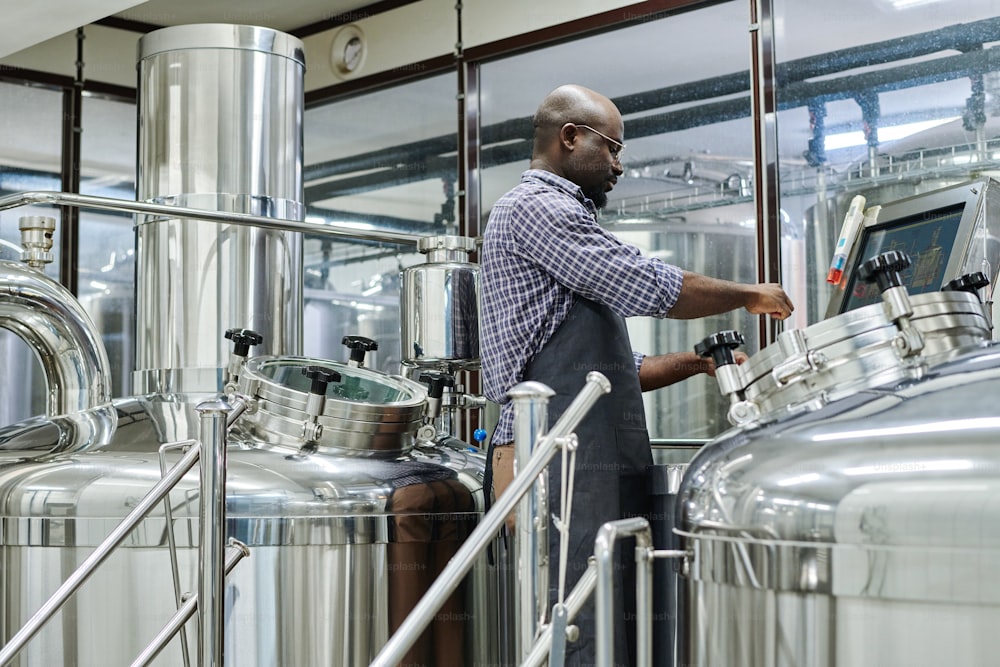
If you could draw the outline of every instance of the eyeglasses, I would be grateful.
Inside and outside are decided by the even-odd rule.
[[[577,127],[586,129],[596,134],[609,142],[609,151],[613,160],[620,160],[620,157],[624,152],[626,148],[626,144],[617,141],[593,128],[587,125],[574,123],[573,124]]]

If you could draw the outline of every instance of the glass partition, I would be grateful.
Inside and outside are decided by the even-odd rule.
[[[101,332],[111,365],[113,397],[131,395],[135,331],[135,276],[133,219],[131,215],[101,212],[80,208],[78,283],[78,298]],[[136,104],[84,96],[82,114],[80,194],[131,200],[135,199]]]
[[[456,234],[457,131],[456,78],[451,72],[307,109],[305,120],[305,196],[308,221],[421,235]],[[368,356],[367,367],[394,373],[400,373],[400,305],[399,276],[401,269],[424,260],[413,245],[339,241],[307,236],[305,246],[304,354],[346,362],[348,352],[340,343],[345,335],[361,335],[375,340],[379,347]]]
[[[494,201],[519,180],[520,173],[527,168],[531,149],[531,118],[544,95],[563,83],[579,83],[611,97],[623,113],[625,128],[624,176],[619,180],[599,221],[623,240],[684,269],[739,282],[755,282],[755,214],[752,197],[753,149],[749,79],[748,7],[745,2],[727,2],[483,64],[481,72],[482,110],[482,210],[488,212]],[[696,439],[713,437],[727,427],[724,402],[714,379],[701,374],[677,385],[645,394],[646,415],[651,437],[661,439]],[[630,318],[629,328],[633,349],[650,354],[692,350],[706,335],[734,328],[745,333],[751,353],[756,347],[756,320],[743,311],[694,321]]]
[[[1000,130],[1000,64],[995,47],[1000,35],[1000,21],[994,4],[970,0],[850,0],[818,20],[817,7],[792,0],[775,0],[775,14],[780,17],[775,40],[776,53],[781,206],[795,228],[801,230],[800,275],[807,297],[802,305],[810,323],[823,319],[834,287],[825,281],[835,245],[852,199],[860,194],[869,208],[998,171],[997,135]]]
[[[0,161],[0,194],[5,195],[30,190],[60,190],[62,95],[59,91],[0,83],[0,144],[3,148]],[[0,328],[0,358],[4,369],[0,379],[0,426],[32,416],[46,411],[46,388],[40,364],[29,346],[8,330]],[[0,260],[20,261],[21,244],[18,223],[20,218],[27,215],[50,216],[60,220],[59,210],[46,207],[34,206],[0,212]],[[43,269],[49,277],[58,280],[59,266],[58,239],[52,250],[54,261]]]

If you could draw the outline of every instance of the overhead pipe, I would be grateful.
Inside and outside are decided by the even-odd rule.
[[[803,81],[789,84],[782,88],[778,97],[778,111],[843,99],[850,99],[864,92],[878,93],[921,86],[943,81],[976,76],[984,67],[988,70],[1000,69],[1000,50],[988,49],[872,72],[819,81]],[[626,136],[635,139],[748,117],[751,112],[749,95],[646,116],[625,121]],[[366,174],[306,187],[306,200],[315,201],[364,192],[387,186],[420,181],[454,174],[454,156],[422,156],[420,169],[399,170]],[[526,159],[530,156],[530,139],[525,137],[523,143],[507,143],[480,149],[481,169]]]
[[[1000,16],[970,23],[956,24],[939,29],[789,61],[775,66],[776,80],[781,87],[780,108],[790,108],[781,102],[787,95],[787,87],[814,78],[854,69],[914,58],[949,50],[964,52],[993,40],[1000,31]],[[458,150],[455,135],[444,135],[310,166],[304,170],[305,182],[310,182],[365,170],[382,168],[385,172],[371,175],[377,183],[410,182],[440,175],[436,169],[436,163],[426,156],[440,156]],[[747,92],[750,88],[749,72],[738,72],[619,97],[613,100],[624,116],[659,108]],[[525,117],[506,120],[480,129],[482,145],[518,137],[529,141],[532,135],[532,118]],[[410,173],[396,174],[404,179],[384,179],[388,173],[422,171],[417,169],[399,169],[398,165],[420,165],[427,167],[416,180]],[[706,106],[682,110],[687,117],[699,118]],[[626,121],[627,137],[649,136],[632,131],[632,122]],[[514,159],[526,159],[526,153],[522,148]],[[329,184],[329,192],[338,193],[335,182]],[[454,172],[454,158],[448,157],[448,164]],[[742,117],[736,114],[726,116],[721,120]],[[852,76],[837,81],[850,81],[858,77]],[[800,101],[792,106],[802,106],[809,103]],[[675,129],[707,124],[703,122]],[[719,122],[709,115],[710,122]]]

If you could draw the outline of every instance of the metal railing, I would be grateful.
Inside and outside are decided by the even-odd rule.
[[[156,656],[195,611],[199,611],[200,627],[200,666],[222,665],[223,577],[248,553],[247,546],[233,540],[228,559],[222,534],[225,524],[225,497],[224,480],[226,441],[226,431],[246,409],[246,403],[238,397],[230,404],[221,400],[207,401],[196,406],[200,416],[201,442],[193,440],[166,444],[170,447],[190,446],[179,461],[170,468],[111,532],[0,650],[0,667],[8,666],[30,641],[111,555],[196,464],[201,461],[200,495],[202,532],[199,547],[199,594],[186,602],[132,665],[146,664]],[[198,599],[209,602],[199,604]]]
[[[491,542],[519,500],[527,493],[558,450],[563,439],[572,432],[601,395],[610,392],[610,384],[604,375],[591,371],[583,388],[549,432],[538,441],[531,457],[518,472],[509,486],[487,513],[425,594],[371,663],[373,667],[391,667],[398,664],[417,640],[443,603],[455,590],[474,563],[476,558]]]
[[[301,232],[313,235],[395,243],[405,245],[415,245],[422,236],[381,230],[365,230],[333,224],[320,224],[287,219],[229,212],[190,208],[165,204],[159,204],[52,191],[29,191],[0,197],[0,211],[28,205],[69,206],[155,216],[152,220],[136,221],[137,226],[154,222],[159,219],[194,220],[252,226],[272,230]]]

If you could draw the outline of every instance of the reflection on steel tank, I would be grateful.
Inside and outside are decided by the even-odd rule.
[[[1000,636],[992,629],[1000,619],[1000,589],[993,574],[1000,565],[1000,540],[992,527],[1000,523],[1000,409],[995,398],[1000,390],[1000,348],[990,342],[991,324],[988,312],[975,293],[948,290],[909,296],[904,288],[889,280],[881,302],[850,311],[808,327],[783,332],[775,343],[738,366],[730,362],[741,337],[731,330],[708,337],[698,349],[719,363],[719,387],[729,400],[734,428],[705,446],[689,466],[678,495],[677,529],[689,554],[679,584],[684,592],[680,634],[681,662],[692,665],[902,665],[987,664],[1000,649]]]
[[[348,353],[342,344],[343,336],[356,335],[378,341],[378,348],[367,355],[366,366],[387,372],[398,372],[400,367],[400,304],[398,296],[391,294],[365,296],[342,294],[326,290],[306,288],[304,296],[303,319],[303,349],[306,356],[347,361]]]

